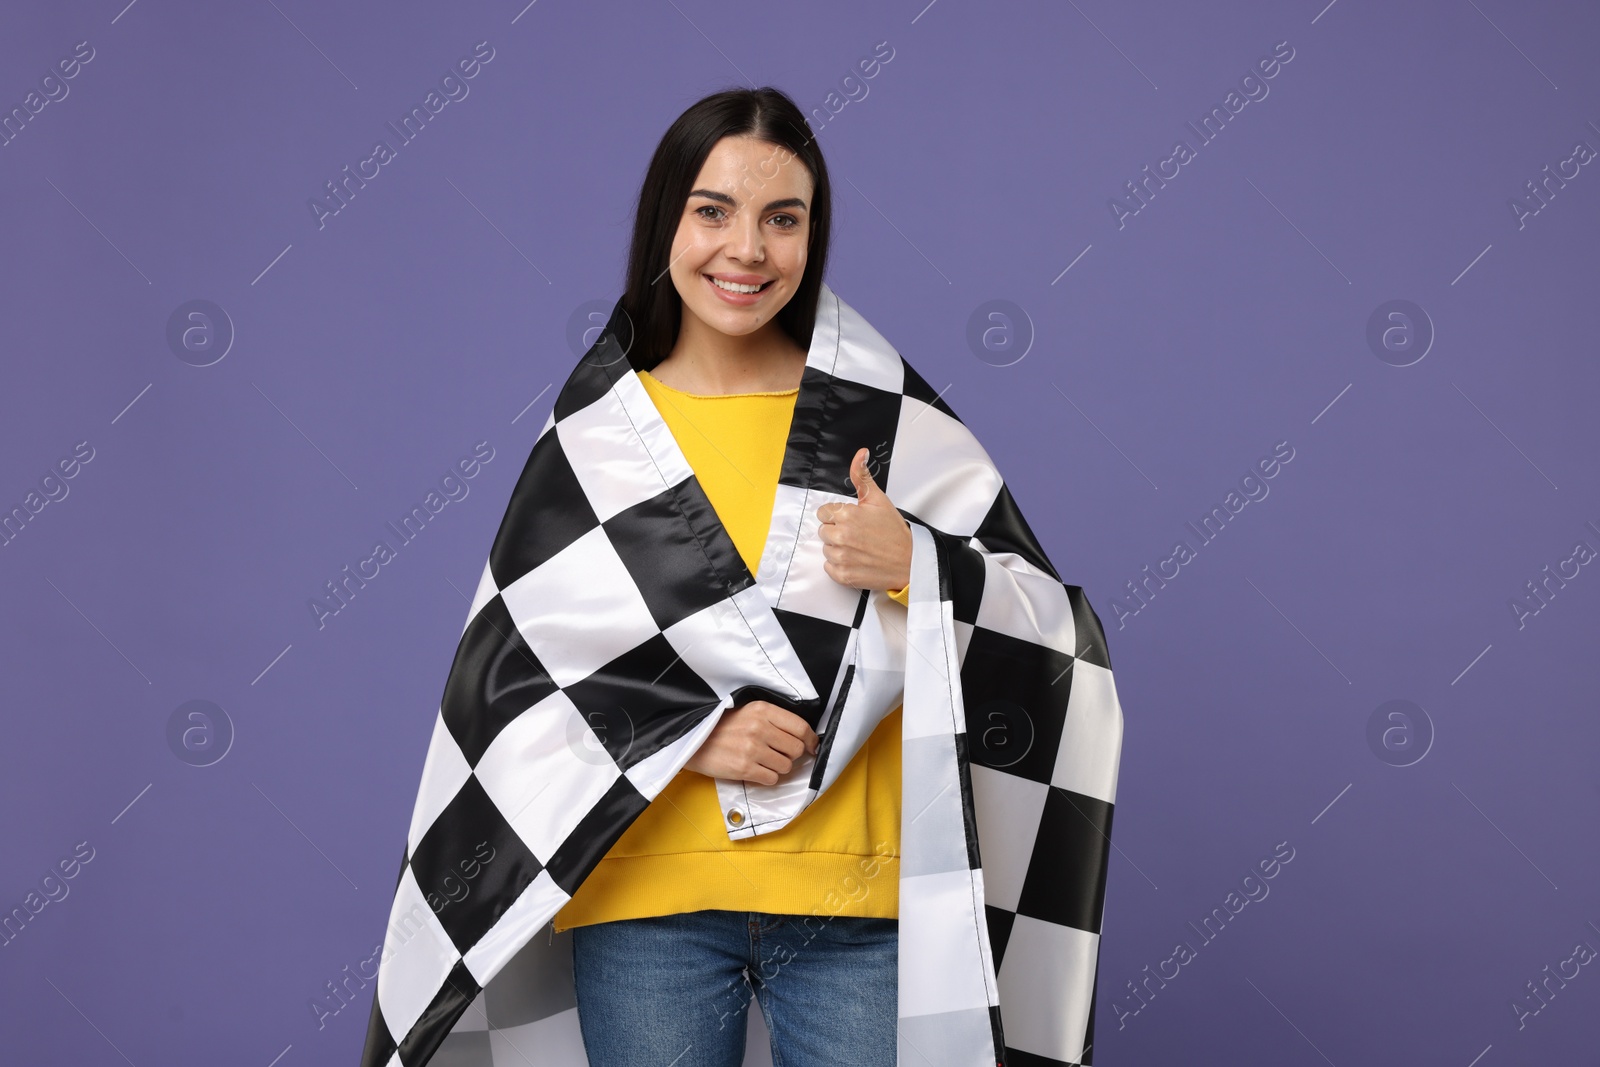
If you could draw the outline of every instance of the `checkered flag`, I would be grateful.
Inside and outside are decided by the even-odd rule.
[[[903,704],[898,1059],[905,1067],[1022,1067],[1091,1063],[1096,968],[1122,725],[1102,627],[1079,587],[1062,584],[981,444],[881,334],[823,285],[766,541],[756,574],[747,568],[626,356],[634,337],[620,305],[560,391],[510,499],[461,635],[427,753],[382,951],[362,1067],[417,1067],[431,1060],[484,1067],[586,1067],[570,968],[570,933],[540,935],[617,839],[688,761],[725,711],[759,698],[797,712],[816,729],[821,743],[774,786],[715,781],[730,839],[780,831],[834,782],[885,715]],[[854,503],[849,463],[866,446],[875,479],[909,522],[913,543],[909,605],[835,582],[825,574],[816,509],[826,502]]]

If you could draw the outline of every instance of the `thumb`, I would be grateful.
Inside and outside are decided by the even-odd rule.
[[[866,464],[867,448],[859,449],[852,461],[850,472],[851,479],[857,491],[858,504],[879,503],[887,500],[886,494],[877,484]]]

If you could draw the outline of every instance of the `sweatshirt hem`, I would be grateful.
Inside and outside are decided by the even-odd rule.
[[[554,931],[620,919],[652,917],[701,910],[730,910],[780,914],[844,915],[898,919],[899,856],[893,855],[804,851],[719,850],[715,851],[603,858],[579,890],[553,917]],[[585,889],[593,883],[603,891],[585,894]]]

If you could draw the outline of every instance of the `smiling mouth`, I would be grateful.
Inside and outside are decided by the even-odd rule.
[[[763,283],[756,290],[748,291],[743,288],[734,288],[711,275],[703,275],[710,283],[726,292],[742,295],[753,295],[764,292],[774,284],[777,279],[772,279]]]

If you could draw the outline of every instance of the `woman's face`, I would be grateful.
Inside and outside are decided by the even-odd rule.
[[[786,149],[748,136],[725,137],[713,147],[690,190],[671,249],[670,274],[686,311],[720,332],[734,336],[752,333],[773,319],[793,295],[803,276],[809,246],[812,179],[805,165]],[[718,286],[713,278],[732,284],[739,292]],[[763,286],[757,293],[747,293],[752,286]]]

